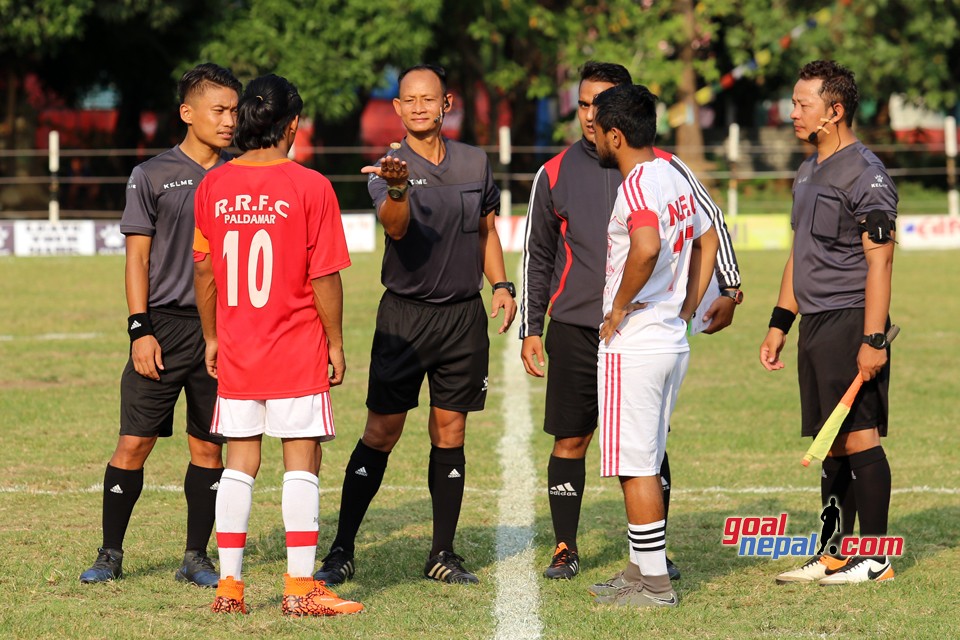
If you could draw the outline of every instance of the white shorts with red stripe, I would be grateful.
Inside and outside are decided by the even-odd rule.
[[[638,354],[600,353],[598,360],[598,394],[600,425],[601,477],[615,476],[638,477],[658,475],[664,454],[670,419],[689,361],[689,352],[661,354]]]
[[[317,438],[322,442],[334,439],[336,435],[330,395],[329,391],[318,394],[292,398],[259,400],[231,399],[218,397],[210,433],[220,434],[227,438],[243,438],[264,434],[279,438]]]

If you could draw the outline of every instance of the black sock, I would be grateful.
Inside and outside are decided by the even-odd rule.
[[[359,440],[346,467],[341,499],[337,533],[331,548],[342,547],[346,553],[352,556],[355,550],[355,539],[368,507],[379,490],[387,465],[389,452],[382,452],[369,447]]]
[[[663,491],[664,514],[665,528],[668,517],[670,500],[671,486],[671,475],[667,453],[665,451],[660,470],[660,474]]]
[[[881,536],[887,533],[888,518],[891,490],[891,471],[882,446],[878,446],[849,456],[852,479],[857,501],[860,523],[860,536]],[[883,561],[882,557],[874,559]]]
[[[837,504],[841,511],[841,517],[840,528],[837,534],[840,538],[853,534],[857,512],[856,497],[850,472],[849,456],[834,456],[825,458],[822,465],[821,482],[821,500],[824,507],[828,504],[831,497],[836,498]],[[829,545],[826,550],[829,551]]]
[[[184,492],[187,504],[187,523],[186,550],[206,553],[208,542],[214,525],[217,493],[223,468],[203,468],[189,462],[184,480]]]
[[[464,490],[465,456],[463,446],[449,449],[432,446],[430,456],[428,471],[428,484],[431,494],[433,510],[433,541],[430,556],[435,556],[441,551],[453,551],[453,543],[459,518]]]
[[[103,530],[102,548],[113,549],[122,550],[123,541],[133,509],[142,491],[144,474],[142,468],[138,470],[126,470],[117,468],[107,464],[104,478],[102,524]]]
[[[549,505],[557,544],[564,542],[571,551],[577,551],[577,536],[583,493],[585,486],[585,458],[561,458],[551,455],[549,459],[547,474]]]

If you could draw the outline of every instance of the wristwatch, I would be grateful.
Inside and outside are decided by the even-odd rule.
[[[879,350],[885,349],[888,345],[886,334],[882,333],[873,333],[875,334],[863,335],[863,343],[868,345],[873,348]]]
[[[514,283],[505,281],[506,282],[499,282],[492,285],[492,291],[495,292],[499,289],[506,289],[509,294],[514,298],[516,297],[516,292],[515,288]]]
[[[405,182],[404,184],[400,185],[389,185],[387,189],[387,193],[390,198],[394,200],[399,200],[403,198],[409,188],[409,184]]]
[[[738,305],[742,303],[743,299],[743,292],[738,288],[726,288],[720,290],[720,295],[732,299]]]

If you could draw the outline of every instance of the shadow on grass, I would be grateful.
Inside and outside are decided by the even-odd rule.
[[[670,516],[667,535],[669,555],[682,571],[681,592],[693,592],[712,581],[769,563],[771,558],[739,557],[736,548],[721,545],[724,522],[730,516],[774,516],[784,511],[788,513],[786,536],[805,536],[819,532],[819,512],[788,509],[775,496],[755,499],[731,500],[728,508],[680,512],[676,507]],[[410,497],[391,503],[387,496],[376,497],[357,537],[357,572],[349,597],[360,599],[414,580],[423,580],[423,569],[431,544],[431,505],[429,497]],[[600,576],[593,575],[588,581],[616,572],[628,561],[622,500],[616,499],[587,499],[583,507],[579,538],[583,573],[588,575],[602,569]],[[960,506],[946,506],[897,515],[890,523],[889,533],[905,537],[904,555],[894,561],[895,571],[903,573],[923,560],[960,545]],[[456,539],[456,551],[465,558],[466,569],[480,574],[482,582],[492,583],[496,556],[497,526],[475,525],[462,518]],[[248,539],[245,564],[276,563],[286,566],[285,529],[279,524],[268,532]],[[554,544],[549,512],[536,518],[532,539],[538,561],[547,566]],[[173,575],[180,563],[179,556],[143,564],[141,559],[132,563],[126,576]],[[337,525],[331,522],[321,528],[316,567],[328,550]],[[769,567],[770,579],[784,568],[780,564]],[[517,530],[517,537],[525,537],[525,531]]]

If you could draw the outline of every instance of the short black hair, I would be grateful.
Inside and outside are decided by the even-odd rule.
[[[239,95],[242,89],[242,85],[230,70],[210,62],[198,65],[183,75],[178,85],[179,98],[181,104],[185,103],[188,96],[196,92],[201,94],[210,84],[232,89]]]
[[[852,126],[854,115],[859,104],[859,93],[854,74],[851,70],[834,61],[817,60],[804,65],[799,72],[799,79],[804,80],[820,79],[823,81],[819,94],[824,100],[826,104],[838,103],[843,105],[845,112],[844,120],[848,126]]]
[[[284,78],[273,74],[268,74],[257,78],[250,82],[239,101],[237,125],[233,143],[242,151],[274,147],[279,143],[292,120],[302,112],[303,102],[295,86]]]
[[[623,66],[619,64],[589,60],[583,64],[580,70],[580,82],[589,81],[610,83],[615,85],[628,84],[632,84],[632,77],[628,70]]]
[[[643,85],[621,84],[605,90],[596,96],[593,103],[596,110],[594,122],[605,132],[615,128],[620,130],[631,148],[653,147],[656,133],[656,106],[658,98]]]
[[[406,75],[415,71],[429,71],[433,73],[439,78],[441,85],[443,94],[446,95],[447,91],[447,77],[445,69],[442,66],[426,63],[411,66],[401,71],[398,77],[398,87]]]

